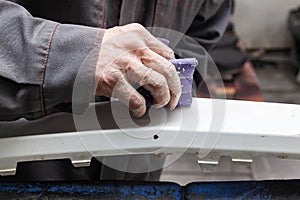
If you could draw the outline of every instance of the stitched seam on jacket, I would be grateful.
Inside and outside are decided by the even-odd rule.
[[[102,10],[102,28],[105,28],[105,0],[103,0],[103,4],[102,7],[103,5]],[[100,20],[99,23],[98,28],[100,28]]]
[[[160,9],[160,0],[157,0],[156,4],[155,13],[154,19],[153,26],[158,26],[158,21]]]
[[[133,11],[132,14],[133,12],[132,18],[132,22],[135,22],[136,14],[137,4],[137,0],[135,0],[133,4],[134,5],[133,10]]]
[[[60,23],[56,23],[52,30],[48,39],[47,47],[46,51],[42,68],[41,72],[40,81],[40,108],[42,115],[42,117],[45,117],[44,100],[43,89],[45,74],[46,67],[49,55],[49,52],[52,40],[54,33],[57,28],[59,24]]]

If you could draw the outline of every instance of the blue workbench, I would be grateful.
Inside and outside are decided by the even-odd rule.
[[[107,200],[116,199],[120,200],[123,199],[127,200],[138,199],[162,199],[167,200],[172,199],[176,200],[185,199],[189,200],[200,199],[206,199],[210,200],[215,199],[222,199],[226,200],[237,199],[293,199],[297,200],[300,199],[300,180],[290,180],[288,181],[236,182],[212,182],[192,183],[182,187],[174,183],[147,183],[125,182],[108,182],[62,183],[0,183],[0,199],[8,200],[13,199],[26,200],[31,199],[50,200],[48,199],[63,200],[75,199],[82,200],[103,199]]]

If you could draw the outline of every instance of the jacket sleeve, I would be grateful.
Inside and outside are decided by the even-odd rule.
[[[84,109],[93,97],[94,83],[94,72],[104,30],[89,27],[63,24],[59,24],[55,22],[32,17],[23,7],[11,2],[0,0],[0,104],[0,120],[9,121],[24,117],[28,119],[33,119],[40,118],[63,109],[65,103],[73,103]],[[81,93],[80,97],[73,101],[72,100],[73,87],[76,81]]]
[[[207,50],[209,51],[213,46],[215,44],[220,40],[228,24],[229,19],[232,7],[232,0],[206,0],[202,6],[186,34],[194,39]]]

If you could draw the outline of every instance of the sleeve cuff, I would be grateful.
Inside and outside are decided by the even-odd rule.
[[[45,115],[51,114],[51,110],[61,103],[72,103],[76,110],[72,112],[82,112],[93,99],[95,86],[94,82],[95,80],[95,70],[98,58],[102,38],[104,33],[103,29],[94,28],[82,26],[62,24],[58,26],[53,34],[48,54],[47,63],[45,67],[44,81],[42,90],[43,102],[44,106],[43,107]]]

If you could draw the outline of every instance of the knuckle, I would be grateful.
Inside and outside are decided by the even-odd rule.
[[[134,62],[133,59],[131,59],[126,56],[122,57],[121,57],[115,60],[117,61],[113,62],[123,71],[133,70],[134,66]]]
[[[135,49],[133,52],[135,55],[141,59],[145,59],[143,58],[147,57],[148,52],[148,48],[147,47],[143,47],[141,48]]]
[[[137,23],[134,23],[130,24],[131,26],[137,29],[144,29],[144,28],[141,24]]]
[[[157,75],[157,76],[153,81],[153,87],[158,88],[167,88],[167,82],[165,78],[161,75]]]
[[[159,97],[159,98],[165,100],[163,99],[168,99],[169,94],[169,90],[166,88],[161,89],[163,90],[157,91],[157,92],[156,96]]]
[[[135,110],[139,109],[139,108],[145,104],[145,100],[142,98],[136,97],[138,96],[133,95],[130,99],[129,101],[130,109]]]
[[[173,64],[168,61],[166,62],[160,62],[159,67],[160,65],[160,71],[162,75],[166,78],[168,82],[178,78],[177,72]]]
[[[170,48],[167,46],[163,44],[161,44],[161,42],[155,44],[159,44],[152,47],[150,48],[152,49],[157,53],[163,57],[169,59],[175,58],[174,57],[174,51]]]
[[[132,64],[128,63],[125,68],[125,73],[129,73],[134,71],[135,70],[135,66]]]
[[[161,54],[166,55],[173,55],[174,53],[174,52],[170,47],[166,46],[162,46],[157,50],[159,50]]]
[[[107,85],[115,85],[120,79],[121,81],[122,73],[120,71],[116,70],[107,70],[107,71],[103,73],[102,78],[102,82]]]
[[[131,30],[142,31],[146,30],[145,29],[141,24],[137,23],[132,23],[126,26]]]
[[[127,58],[127,56],[121,56],[119,57],[114,60],[114,64],[116,64],[118,66],[123,66],[124,64],[127,65],[130,63],[130,59]]]
[[[165,72],[167,77],[171,77],[170,78],[175,76],[176,74],[177,76],[177,72],[174,65],[172,63],[168,62],[167,66],[165,68]]]
[[[169,91],[162,91],[158,92],[155,96],[155,102],[160,105],[165,106],[170,100],[170,95]]]

